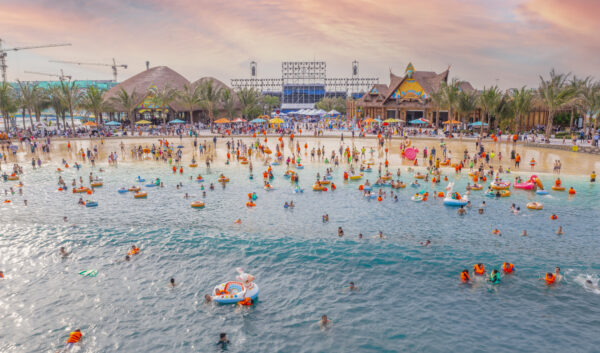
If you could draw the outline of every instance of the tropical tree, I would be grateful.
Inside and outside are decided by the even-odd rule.
[[[507,130],[512,123],[515,115],[514,110],[514,102],[509,98],[511,97],[507,95],[503,95],[494,114],[495,120],[495,126],[496,126],[503,130]]]
[[[210,79],[205,81],[200,84],[201,100],[201,105],[207,112],[209,117],[211,130],[211,132],[213,128],[214,116],[217,110],[218,103],[220,102],[222,93],[222,88],[215,85],[212,79]]]
[[[5,128],[7,134],[10,129],[10,114],[14,113],[17,109],[16,100],[16,96],[14,90],[12,86],[6,82],[0,82],[0,111],[3,117]]]
[[[193,117],[193,111],[201,106],[201,90],[199,85],[185,84],[183,90],[179,94],[178,98],[180,103],[188,110],[190,117],[190,121],[192,125],[194,124]]]
[[[96,86],[92,84],[87,90],[83,96],[81,102],[81,107],[87,111],[93,113],[97,120],[97,124],[102,124],[102,113],[109,109],[108,105],[103,98],[104,90],[100,89]]]
[[[129,94],[125,89],[121,88],[118,92],[116,96],[110,98],[110,102],[113,106],[115,110],[119,111],[126,112],[128,117],[130,121],[131,129],[133,130],[135,126],[135,112],[138,106],[143,100],[144,98],[141,94],[137,93],[135,89]]]
[[[260,92],[259,92],[253,88],[241,88],[237,93],[238,99],[240,102],[242,110],[242,115],[248,119],[256,118],[261,113],[260,100]]]
[[[166,122],[167,116],[166,112],[170,107],[170,106],[178,97],[178,92],[177,90],[167,85],[161,89],[154,86],[149,89],[150,101],[153,105],[157,107],[159,111],[159,115],[162,119],[165,126],[166,126],[167,120]]]
[[[586,84],[581,91],[580,100],[581,108],[582,106],[589,128],[589,124],[593,119],[593,131],[595,132],[597,128],[598,116],[600,113],[600,83],[591,81],[586,83]]]
[[[41,121],[41,112],[49,107],[49,97],[46,90],[41,87],[36,85],[36,88],[33,93],[32,98],[32,108],[38,123]]]
[[[441,89],[437,89],[439,90],[434,91],[429,95],[429,99],[436,113],[435,115],[434,128],[438,128],[440,120],[439,118],[440,112],[444,104],[444,97],[443,92]]]
[[[17,80],[17,83],[19,87],[19,104],[23,110],[22,115],[23,123],[23,127],[26,128],[25,123],[25,110],[27,110],[32,130],[34,126],[32,116],[32,111],[35,111],[36,99],[38,98],[40,89],[39,85],[36,83],[28,83]]]
[[[588,85],[593,85],[592,78],[589,76],[584,79],[581,79],[574,75],[568,83],[571,88],[575,90],[575,95],[571,103],[571,107],[569,127],[569,131],[572,130],[574,118],[577,113],[585,110],[585,105],[583,101],[583,95]],[[584,125],[587,121],[586,117],[584,114]]]
[[[478,98],[477,104],[483,114],[482,119],[482,123],[480,126],[480,133],[484,132],[483,131],[483,122],[487,123],[488,127],[490,127],[491,120],[491,116],[496,114],[503,97],[502,93],[497,86],[493,86],[486,89],[485,86]]]
[[[274,108],[279,107],[280,105],[280,100],[278,97],[270,95],[263,95],[261,101],[262,101],[263,109],[263,113],[269,115],[270,115]]]
[[[80,88],[76,86],[75,82],[70,82],[60,81],[59,88],[60,86],[60,98],[62,101],[71,118],[71,126],[73,130],[75,130],[74,121],[74,115],[73,113],[76,108],[78,108],[81,101],[82,94]]]
[[[459,94],[461,90],[459,86],[459,81],[455,77],[450,84],[443,82],[442,85],[443,98],[444,106],[448,109],[449,131],[452,131],[453,112],[457,109],[458,104],[459,100]]]
[[[548,120],[545,133],[547,139],[552,132],[553,120],[556,112],[570,103],[576,95],[576,91],[573,87],[566,84],[570,74],[557,74],[553,68],[547,81],[544,77],[540,76],[540,85],[538,89],[538,94],[541,101],[548,111]]]
[[[221,100],[221,105],[229,118],[232,119],[234,116],[236,110],[236,106],[235,97],[231,90],[227,88],[225,88],[222,93]]]
[[[346,109],[346,99],[339,97],[325,97],[315,104],[315,108],[327,111],[335,110],[341,113],[345,113]]]
[[[511,100],[514,113],[514,123],[515,129],[518,133],[521,128],[521,117],[528,114],[530,112],[534,96],[533,91],[524,86],[519,89],[515,89],[511,90],[510,95]]]
[[[477,103],[478,97],[476,93],[474,92],[460,91],[458,98],[458,103],[456,109],[463,124],[467,124],[470,116],[474,113],[477,108]]]
[[[56,116],[58,129],[60,129],[59,119],[61,119],[63,123],[63,129],[66,130],[66,108],[61,98],[61,90],[59,86],[53,86],[46,89],[45,95],[47,95],[48,99],[49,106],[54,110]]]

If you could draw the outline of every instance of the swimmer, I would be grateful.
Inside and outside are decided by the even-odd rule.
[[[515,207],[517,208],[513,210],[512,213],[516,215],[518,215],[520,212],[520,207]]]
[[[563,226],[559,226],[556,232],[554,232],[558,235],[563,235],[564,233],[562,227]]]
[[[464,215],[466,214],[466,210],[465,210],[463,205],[461,205],[459,209],[458,208],[457,213],[460,215]]]
[[[173,279],[172,277],[170,280],[170,285],[171,287],[175,287],[176,286],[175,281],[174,277]]]
[[[190,197],[187,192],[186,194],[185,192],[184,199],[188,199]]]
[[[4,278],[4,274],[3,271],[0,271],[0,279]]]
[[[238,219],[234,221],[234,224],[241,224],[242,222],[242,220],[238,218]]]
[[[352,292],[354,291],[358,291],[360,290],[359,287],[355,286],[354,282],[352,280],[350,283],[349,281],[349,286],[344,289],[344,291],[348,291]]]
[[[131,249],[128,253],[128,255],[135,255],[139,253],[140,251],[140,249],[134,245],[132,245]]]
[[[419,243],[423,246],[427,246],[431,244],[431,241],[429,240],[424,241],[426,242],[421,242]]]
[[[523,230],[522,234],[520,235],[524,236],[528,236],[527,230]]]
[[[338,236],[341,237],[345,234],[344,233],[342,227],[338,227]]]
[[[127,262],[131,260],[129,259],[131,259],[129,255],[127,255],[125,257],[125,261]]]
[[[63,258],[69,256],[69,254],[65,249],[65,247],[61,247],[60,249],[60,253]]]
[[[359,239],[362,239],[363,238],[363,234],[361,233],[359,233],[358,236]]]
[[[471,281],[471,278],[470,278],[468,269],[465,269],[461,272],[460,277],[460,278],[463,283],[467,283]]]
[[[212,298],[209,294],[205,294],[204,299],[205,297],[205,299],[204,303],[207,304],[211,303],[213,302]]]
[[[77,329],[69,334],[69,338],[67,339],[66,346],[61,352],[66,352],[70,350],[73,346],[74,344],[79,342],[82,337],[81,329]]]
[[[218,343],[216,344],[218,348],[221,348],[221,350],[227,350],[227,345],[231,343],[230,342],[227,337],[226,333],[220,333],[220,338]]]
[[[479,214],[483,214],[484,213],[484,209],[483,208],[479,208],[478,211]]]
[[[472,206],[471,202],[469,201],[467,201],[466,207],[469,208],[473,207]]]
[[[492,270],[492,271],[488,280],[493,284],[497,284],[500,283],[501,279],[500,274],[497,269]]]
[[[328,329],[331,327],[332,323],[332,321],[328,319],[327,315],[322,315],[321,319],[318,324],[321,329],[324,330]]]
[[[500,230],[496,228],[496,230],[495,228],[492,232],[492,234],[496,235],[501,236],[501,234]]]
[[[295,206],[294,202],[292,201],[290,201],[289,206],[290,208],[294,208]]]
[[[329,217],[328,214],[324,214],[322,217],[322,221],[323,223],[327,223],[329,221]]]

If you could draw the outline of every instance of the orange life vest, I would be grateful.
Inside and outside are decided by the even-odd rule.
[[[462,272],[460,276],[461,281],[463,282],[467,282],[471,279],[470,278],[467,272]]]
[[[547,273],[545,277],[545,280],[548,285],[550,285],[554,283],[556,279],[556,275]]]
[[[128,254],[130,255],[134,255],[138,253],[139,253],[140,249],[139,248],[135,248],[135,249],[130,250]]]
[[[514,265],[511,263],[506,263],[506,261],[503,265],[503,270],[505,273],[509,273],[513,272],[514,268]]]
[[[243,300],[237,303],[240,305],[248,306],[252,305],[252,301],[250,297],[249,299],[248,297]]]
[[[82,335],[82,333],[81,332],[73,331],[75,332],[71,332],[67,341],[67,343],[76,343],[81,339]]]
[[[480,268],[478,264],[475,264],[474,267],[474,272],[479,275],[483,275],[485,272],[485,268],[483,264],[482,264]]]

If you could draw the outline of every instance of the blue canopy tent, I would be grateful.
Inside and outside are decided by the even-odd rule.
[[[409,124],[427,124],[429,123],[425,121],[420,119],[415,119],[410,121],[409,120]]]
[[[122,125],[118,122],[114,121],[110,121],[106,123],[103,125],[112,126],[118,126]]]
[[[266,121],[266,120],[259,118],[257,118],[252,120],[251,119],[250,123],[265,123]]]
[[[170,124],[184,124],[185,122],[179,119],[175,119],[168,122]]]
[[[479,122],[470,123],[469,125],[474,127],[487,126],[488,126],[488,124],[483,122],[477,121]]]

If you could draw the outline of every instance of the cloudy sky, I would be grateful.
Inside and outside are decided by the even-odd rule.
[[[49,63],[48,60],[69,60],[104,63],[115,59],[130,66],[120,74],[119,81],[144,70],[146,59],[154,66],[167,65],[191,80],[211,75],[229,83],[231,78],[249,77],[249,61],[256,60],[260,77],[278,77],[282,61],[322,60],[327,62],[329,77],[350,76],[352,60],[359,60],[361,76],[379,77],[381,83],[388,83],[389,70],[401,74],[410,60],[416,69],[440,72],[451,64],[452,75],[472,82],[476,87],[497,84],[503,88],[537,84],[539,75],[546,74],[552,68],[582,76],[591,75],[600,78],[600,0],[326,0],[211,0],[2,0],[0,4],[0,27],[4,47],[67,42],[72,43],[71,47],[10,52],[7,59],[9,80],[43,79],[45,77],[23,73],[29,71],[56,73],[62,68],[77,79],[112,79],[110,68]]]

